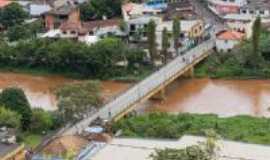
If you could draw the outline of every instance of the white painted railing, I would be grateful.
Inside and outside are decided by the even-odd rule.
[[[131,105],[136,103],[142,99],[146,96],[164,83],[169,80],[174,76],[196,60],[208,51],[214,47],[214,40],[211,39],[200,44],[194,48],[188,51],[183,55],[178,56],[178,57],[142,81],[137,84],[127,91],[101,108],[98,112],[87,118],[79,122],[74,126],[67,130],[66,134],[72,134],[80,132],[90,124],[94,120],[99,117],[103,119],[111,120],[112,118],[121,113],[130,107]]]

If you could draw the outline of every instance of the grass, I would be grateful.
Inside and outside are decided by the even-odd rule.
[[[22,139],[22,142],[27,146],[25,147],[33,148],[37,147],[42,141],[43,137],[43,135],[38,134],[26,133],[22,133],[24,134],[20,135]]]
[[[174,115],[163,113],[152,113],[123,119],[113,124],[113,128],[114,132],[120,129],[122,130],[122,136],[132,137],[151,138],[166,138],[177,139],[186,134],[204,136],[205,130],[212,129],[214,130],[225,139],[250,143],[270,145],[270,119],[266,118],[253,117],[247,116],[238,116],[226,118],[221,118],[216,115],[183,114]]]

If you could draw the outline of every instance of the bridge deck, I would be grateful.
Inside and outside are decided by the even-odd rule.
[[[127,91],[112,101],[101,108],[98,112],[79,122],[75,125],[67,130],[64,134],[74,134],[81,131],[85,128],[94,120],[99,117],[103,119],[112,120],[118,119],[132,109],[139,103],[147,99],[152,96],[163,88],[188,70],[209,55],[209,51],[214,47],[214,40],[209,40],[202,43],[196,47],[188,51],[183,55],[178,56],[178,57],[142,81],[137,84]]]

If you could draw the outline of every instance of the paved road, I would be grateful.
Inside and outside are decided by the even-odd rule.
[[[227,27],[223,20],[212,12],[206,7],[206,5],[201,2],[199,1],[201,0],[190,0],[193,5],[195,8],[195,12],[203,19],[204,19],[205,22],[214,26],[215,28],[215,32],[217,32],[226,28],[227,28]]]
[[[105,120],[112,120],[112,118],[126,110],[131,106],[136,105],[140,101],[146,97],[158,88],[163,86],[166,82],[177,77],[174,77],[181,71],[182,71],[198,62],[203,57],[207,54],[207,51],[211,50],[214,46],[214,39],[210,39],[187,51],[184,55],[180,55],[169,63],[143,80],[121,95],[114,100],[104,106],[96,113],[90,115],[83,120],[79,122],[72,127],[66,130],[65,134],[71,135],[76,133],[80,133],[83,130],[92,122],[98,117]]]

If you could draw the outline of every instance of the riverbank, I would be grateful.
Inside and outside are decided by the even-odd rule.
[[[254,43],[250,40],[246,40],[242,42],[235,48],[229,53],[219,53],[215,52],[213,53],[199,65],[195,67],[195,76],[198,77],[220,78],[227,79],[270,79],[270,51],[269,47],[270,41],[270,32],[266,31],[263,31],[259,41],[259,49],[258,53],[254,53]]]
[[[121,129],[123,131],[121,136],[128,137],[153,138],[162,138],[177,139],[181,137],[186,134],[204,136],[204,131],[210,129],[215,130],[222,138],[230,140],[239,141],[250,143],[262,144],[266,145],[270,145],[270,119],[266,118],[253,117],[249,116],[238,116],[227,118],[221,118],[215,115],[209,115],[187,114],[181,114],[175,115],[163,113],[152,113],[133,117],[125,118],[113,124],[113,128],[114,132],[115,132]]]
[[[97,79],[97,77],[88,77],[84,75],[77,73],[66,71],[59,71],[49,70],[42,68],[28,68],[22,67],[18,68],[9,66],[1,66],[0,69],[0,73],[10,73],[27,74],[35,76],[62,76],[68,79],[82,80]],[[114,76],[108,78],[100,79],[98,80],[113,81],[126,83],[137,82],[142,80],[151,74],[154,70],[153,68],[149,66],[150,67],[144,67],[138,70],[136,70],[133,72],[127,71],[125,75],[123,74],[124,75]]]
[[[228,54],[213,53],[213,54],[195,68],[195,77],[200,78],[206,77],[214,79],[269,79],[270,77],[270,64],[267,62],[262,62],[261,65],[256,68],[251,66],[243,65],[241,61],[234,56],[236,55]]]

